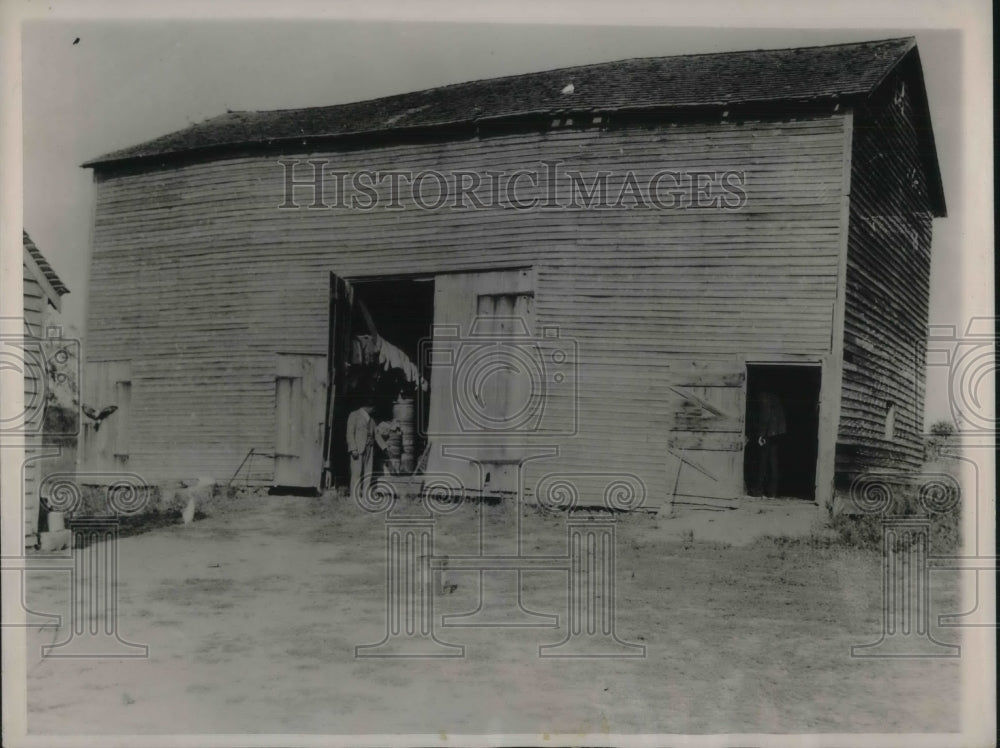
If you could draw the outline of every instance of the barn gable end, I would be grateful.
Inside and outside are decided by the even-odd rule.
[[[872,98],[856,109],[853,141],[844,341],[844,379],[836,467],[844,484],[863,471],[915,471],[923,462],[922,437],[931,252],[932,215],[944,213],[943,199],[934,194],[941,188],[937,169],[929,171],[922,153],[932,139],[926,117],[926,101],[916,50],[889,75]]]

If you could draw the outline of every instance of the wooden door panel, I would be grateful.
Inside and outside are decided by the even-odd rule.
[[[81,418],[81,468],[84,472],[111,473],[127,465],[130,449],[131,393],[132,370],[130,361],[88,362],[85,371],[82,403],[98,413],[114,405],[116,410],[101,420],[95,421],[84,414]]]
[[[461,345],[467,341],[475,345],[476,339],[523,338],[533,334],[533,274],[529,269],[438,275],[435,280],[434,327],[435,342],[441,340],[439,333],[450,335]],[[431,447],[427,472],[446,472],[459,476],[468,489],[475,491],[504,492],[516,490],[516,472],[510,466],[517,458],[505,442],[517,439],[516,435],[471,430],[460,422],[456,412],[456,401],[463,383],[455,380],[463,373],[461,360],[456,359],[445,365],[432,365],[430,414],[427,429]],[[524,398],[520,383],[495,374],[481,393],[483,411],[503,419],[503,411]],[[460,447],[470,441],[495,438],[495,446],[477,451],[477,463],[443,457],[441,447]],[[483,485],[488,474],[489,482]]]
[[[288,354],[278,353],[276,366],[275,409],[276,430],[274,470],[274,485],[284,487],[319,488],[321,484],[323,461],[323,446],[326,406],[326,357],[318,355]]]
[[[693,365],[671,372],[672,418],[669,429],[668,448],[674,468],[672,491],[674,495],[710,498],[734,498],[742,494],[742,454],[744,443],[743,427],[745,406],[743,385],[745,374],[733,361],[725,364]]]

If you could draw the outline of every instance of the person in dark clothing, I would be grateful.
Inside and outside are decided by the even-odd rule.
[[[780,482],[780,444],[787,430],[784,408],[778,395],[769,391],[763,391],[758,394],[752,413],[753,417],[749,434],[758,451],[758,456],[756,482],[753,491],[755,495],[777,496]]]

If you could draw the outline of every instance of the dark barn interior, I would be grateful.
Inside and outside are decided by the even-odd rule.
[[[744,477],[746,493],[758,494],[767,487],[761,485],[760,474],[763,450],[757,443],[753,425],[758,419],[753,410],[763,392],[771,392],[779,399],[787,431],[777,441],[778,465],[777,496],[813,500],[815,496],[816,468],[818,449],[820,366],[768,365],[749,365],[747,384],[747,445],[744,463]]]
[[[413,450],[418,457],[423,451],[427,441],[414,431],[416,423],[425,423],[430,400],[428,391],[418,393],[418,386],[398,367],[380,361],[377,355],[374,361],[364,362],[352,359],[346,380],[336,386],[331,464],[336,485],[348,485],[349,463],[345,439],[347,418],[352,411],[367,404],[374,405],[373,418],[377,423],[401,417],[407,419],[412,428]],[[354,339],[368,332],[368,318],[380,337],[397,348],[417,367],[421,367],[421,341],[430,341],[434,312],[434,278],[352,281],[354,300],[352,335]],[[377,448],[374,473],[379,474],[385,469],[384,454]],[[404,408],[401,412],[401,401],[408,401],[423,412],[409,416]],[[430,381],[430,366],[425,366],[419,370],[426,383]]]

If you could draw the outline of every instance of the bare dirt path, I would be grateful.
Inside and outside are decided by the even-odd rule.
[[[378,642],[385,633],[385,533],[383,516],[364,513],[341,498],[247,498],[204,520],[120,539],[119,630],[124,639],[149,645],[148,660],[41,660],[39,646],[65,637],[48,629],[29,632],[29,728],[32,733],[587,733],[682,732],[950,731],[958,727],[958,660],[852,660],[849,647],[877,640],[882,622],[879,556],[838,546],[762,540],[739,548],[690,538],[664,517],[626,516],[617,523],[617,634],[647,647],[645,659],[539,659],[537,646],[562,641],[566,629],[445,628],[439,637],[467,648],[463,659],[355,659],[354,645]],[[488,535],[509,532],[514,518],[507,508],[466,505],[438,521],[436,553],[473,553],[481,510]],[[549,571],[525,573],[524,604],[535,610],[557,613],[565,624],[566,576]],[[525,513],[525,552],[566,552],[565,518]],[[65,573],[30,573],[28,602],[35,610],[68,613],[69,589]],[[436,613],[460,613],[477,607],[476,573],[452,573],[457,589],[436,599]],[[934,611],[958,610],[956,579],[932,574]],[[942,641],[956,641],[954,632],[936,632]]]

